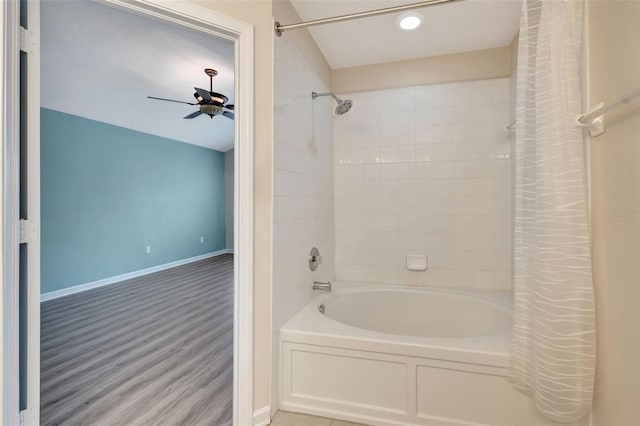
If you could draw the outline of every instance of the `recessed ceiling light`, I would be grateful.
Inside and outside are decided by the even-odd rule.
[[[400,28],[404,30],[413,30],[421,26],[424,21],[424,17],[421,13],[414,11],[411,11],[400,14],[396,20],[396,25]]]

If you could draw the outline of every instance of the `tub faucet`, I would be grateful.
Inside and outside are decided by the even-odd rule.
[[[331,291],[331,281],[325,282],[314,281],[313,284],[313,290],[319,290],[327,292]]]

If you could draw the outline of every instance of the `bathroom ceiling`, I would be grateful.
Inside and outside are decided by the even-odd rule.
[[[208,67],[216,69],[220,74],[214,78],[214,91],[222,93],[229,97],[229,104],[234,102],[234,45],[229,41],[199,33],[188,31],[176,26],[141,17],[110,7],[87,1],[46,0],[41,3],[42,33],[41,64],[41,106],[48,108],[188,143],[223,151],[234,148],[234,121],[220,115],[212,119],[204,115],[191,119],[181,118],[197,110],[197,106],[147,99],[147,95],[195,103],[193,86],[209,89],[209,79],[203,70]]]
[[[463,52],[505,46],[510,44],[519,26],[520,0],[462,0],[455,2],[417,9],[425,18],[423,25],[414,31],[402,31],[396,25],[397,13],[318,26],[308,28],[330,66],[334,69]],[[310,20],[407,4],[415,3],[419,0],[291,0],[302,20]],[[291,22],[280,22],[287,25]]]

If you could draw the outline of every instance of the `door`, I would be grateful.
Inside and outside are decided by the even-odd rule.
[[[21,377],[20,382],[21,406],[23,425],[39,425],[40,392],[40,225],[40,37],[40,7],[39,0],[21,0],[21,17],[23,25],[21,48],[21,91],[20,95],[21,107],[21,124],[19,202],[20,206],[19,279],[21,302],[20,326],[22,339],[20,362]]]
[[[4,373],[4,423],[8,425],[37,425],[39,420],[40,296],[40,247],[39,230],[40,201],[39,108],[40,102],[39,80],[40,64],[38,47],[40,27],[38,0],[20,0],[20,2],[5,2],[5,20],[7,39],[3,48],[6,54],[8,90],[5,94],[7,109],[5,113],[4,157],[4,238],[5,268],[3,276],[4,286]]]

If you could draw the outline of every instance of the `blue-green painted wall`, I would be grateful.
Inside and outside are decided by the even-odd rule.
[[[223,249],[225,244],[224,153],[80,117],[43,108],[41,112],[41,177],[42,293],[49,292]],[[151,254],[146,253],[146,245],[151,245]],[[204,235],[204,243],[199,242]]]

